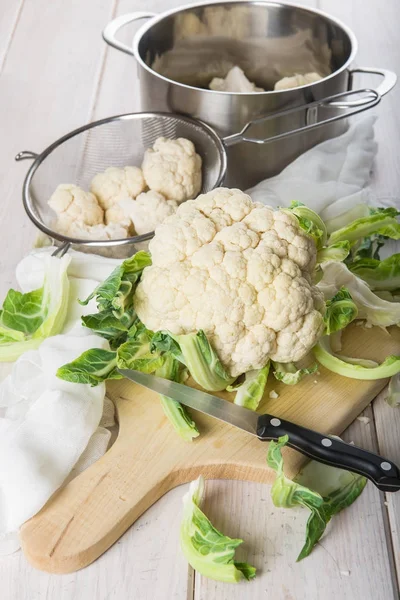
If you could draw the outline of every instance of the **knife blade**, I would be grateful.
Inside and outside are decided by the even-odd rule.
[[[260,414],[200,390],[175,382],[137,371],[125,369],[118,369],[121,375],[140,385],[177,401],[186,406],[241,429],[255,436],[261,441],[271,441],[285,435],[289,436],[288,446],[319,462],[352,471],[368,478],[382,491],[392,492],[400,490],[400,470],[392,461],[353,445],[347,443],[334,436],[325,435],[303,427],[269,414]]]

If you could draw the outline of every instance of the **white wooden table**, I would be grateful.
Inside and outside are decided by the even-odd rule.
[[[188,567],[179,550],[179,530],[181,498],[187,486],[174,490],[158,502],[96,563],[78,573],[62,576],[49,575],[32,569],[20,552],[0,559],[0,599],[5,600],[235,600],[271,598],[281,600],[391,600],[399,597],[400,549],[400,495],[381,495],[370,483],[355,505],[335,518],[326,535],[310,557],[297,565],[295,560],[303,541],[306,511],[285,511],[274,508],[266,485],[224,481],[208,483],[205,509],[217,527],[233,537],[244,537],[245,543],[238,555],[258,567],[258,576],[252,583],[229,586],[205,580]],[[56,138],[81,124],[114,114],[139,110],[138,86],[134,59],[106,47],[99,35],[105,24],[117,15],[140,9],[160,11],[182,4],[181,0],[16,0],[0,0],[0,298],[14,282],[15,264],[31,246],[36,233],[21,207],[21,186],[28,163],[15,163],[13,158],[21,149],[40,151]],[[398,41],[400,0],[303,0],[303,4],[331,12],[353,28],[359,40],[358,65],[386,67],[400,72],[400,45]],[[380,148],[374,175],[374,189],[379,197],[398,199],[400,184],[400,89],[399,85],[377,108],[376,133]],[[346,439],[381,453],[400,463],[400,411],[389,408],[380,397],[364,413],[372,420],[366,425],[357,420],[347,431]]]

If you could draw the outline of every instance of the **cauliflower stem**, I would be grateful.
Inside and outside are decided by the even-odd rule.
[[[225,389],[233,382],[235,378],[229,376],[211,345],[204,332],[201,329],[199,332],[175,336],[172,335],[167,332],[157,332],[153,339],[153,348],[170,352],[187,367],[194,380],[203,388],[210,391],[220,391]]]

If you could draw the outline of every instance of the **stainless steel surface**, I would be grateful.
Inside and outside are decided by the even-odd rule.
[[[125,26],[133,22],[154,17],[157,16],[156,13],[150,12],[138,12],[130,14],[122,15],[116,18],[106,26],[102,33],[104,40],[111,46],[119,50],[128,54],[132,54],[132,48],[118,40],[116,36],[119,30]]]
[[[73,183],[87,190],[93,176],[111,166],[141,165],[145,150],[152,145],[158,137],[163,136],[170,138],[184,137],[190,139],[194,144],[203,161],[202,178],[202,193],[207,192],[221,184],[226,171],[226,154],[223,143],[216,133],[208,125],[183,116],[154,113],[135,113],[113,117],[92,123],[71,132],[56,141],[39,155],[25,151],[16,156],[16,160],[27,158],[35,159],[28,172],[23,185],[23,203],[28,216],[41,231],[58,242],[72,244],[82,250],[91,250],[118,257],[125,257],[134,253],[136,249],[135,245],[150,239],[154,232],[119,240],[85,240],[67,237],[54,230],[55,214],[48,205],[49,198],[60,183]]]
[[[277,112],[254,120],[246,124],[240,132],[223,138],[225,146],[229,147],[238,143],[243,142],[258,144],[262,145],[318,128],[351,116],[375,106],[380,102],[381,98],[377,91],[366,89],[364,90],[355,90],[338,94],[325,99],[308,104],[306,108],[302,107],[297,107]],[[249,137],[246,133],[249,129],[254,128],[270,120],[280,119],[284,116],[306,110],[307,114],[306,120],[307,124],[297,129],[288,131],[266,138]],[[343,109],[349,109],[344,112],[328,116],[322,120],[317,120],[317,115],[320,116],[323,108],[328,112],[332,112],[332,107],[337,108],[338,106]],[[344,98],[359,96],[358,100],[346,102]]]
[[[349,68],[357,52],[357,42],[353,32],[339,21],[318,10],[272,2],[242,0],[179,7],[149,19],[135,35],[132,49],[116,39],[119,26],[138,19],[138,13],[121,16],[104,30],[104,37],[109,44],[135,56],[140,79],[142,108],[148,110],[161,110],[190,115],[210,124],[223,137],[240,131],[248,121],[281,110],[302,106],[351,89],[351,76]],[[343,121],[330,124],[316,130],[303,132],[291,140],[281,139],[267,146],[239,144],[228,149],[228,170],[225,184],[245,189],[265,178],[276,174],[307,149],[324,140],[342,133],[346,126]],[[252,81],[270,90],[262,93],[246,94],[219,92],[206,89],[213,76],[224,76],[233,64],[241,66]],[[265,139],[292,130],[298,130],[308,123],[309,113],[305,110],[289,114],[279,120],[266,121],[259,125],[257,137]],[[272,91],[274,83],[283,76],[314,70],[325,76],[322,80],[310,85],[282,91]],[[380,72],[385,77],[378,92],[381,96],[395,84],[395,74],[379,69],[363,69],[364,72]]]
[[[174,382],[148,374],[133,370],[119,369],[118,371],[125,377],[138,384],[165,396],[172,398],[190,408],[201,412],[244,430],[256,436],[257,429],[258,413],[202,391]]]

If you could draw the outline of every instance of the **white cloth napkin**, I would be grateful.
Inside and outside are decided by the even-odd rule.
[[[56,377],[57,368],[93,347],[108,348],[108,342],[80,325],[80,316],[96,310],[95,302],[91,302],[87,307],[83,307],[75,300],[87,297],[100,281],[104,280],[119,261],[71,251],[72,258],[68,272],[70,283],[70,304],[63,334],[46,339],[37,350],[26,352],[13,365],[10,373],[0,385],[0,409],[4,413],[0,420],[0,554],[7,554],[20,548],[16,532],[22,523],[38,512],[54,492],[69,478],[75,476],[105,453],[112,435],[107,428],[113,425],[113,404],[108,400],[104,402],[105,384],[94,387],[88,385],[68,383]],[[17,268],[17,280],[24,293],[41,287],[44,275],[44,259],[55,248],[45,248],[34,251],[20,262]]]
[[[248,191],[254,201],[273,206],[289,206],[293,200],[300,201],[321,215],[324,220],[329,220],[342,214],[358,204],[372,204],[370,191],[366,187],[370,180],[372,166],[377,150],[373,127],[376,117],[368,116],[354,122],[344,134],[320,144],[300,156],[277,176],[264,180]]]

